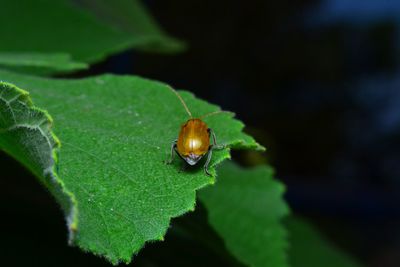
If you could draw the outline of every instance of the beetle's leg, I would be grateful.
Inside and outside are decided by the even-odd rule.
[[[208,152],[207,158],[206,162],[204,166],[204,170],[206,174],[206,175],[211,176],[213,176],[209,173],[208,169],[208,166],[210,162],[212,156],[212,152],[214,148],[213,145],[210,145]]]
[[[216,136],[214,132],[211,128],[208,128],[208,131],[212,137],[213,141],[213,145],[212,149],[215,149],[220,150],[225,148],[227,146],[225,145],[221,145],[217,144]]]
[[[171,164],[173,161],[174,157],[177,144],[177,140],[174,140],[171,145],[171,152],[170,159],[165,161],[166,164]]]

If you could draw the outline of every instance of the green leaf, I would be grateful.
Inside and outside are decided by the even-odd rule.
[[[81,9],[66,0],[39,0],[35,1],[27,0],[3,0],[1,4],[0,29],[1,40],[0,45],[0,52],[15,52],[59,53],[70,54],[75,61],[90,63],[98,62],[107,56],[131,48],[140,48],[150,50],[155,46],[157,51],[170,49],[176,51],[180,46],[176,41],[162,33],[156,26],[149,28],[147,20],[151,20],[143,8],[131,10],[130,16],[137,17],[135,29],[128,32],[124,30],[102,22],[86,10]]]
[[[287,248],[286,232],[280,220],[290,212],[282,197],[285,186],[273,179],[273,170],[269,167],[265,166],[261,166],[250,169],[244,169],[232,163],[224,163],[219,169],[219,173],[217,186],[207,188],[199,193],[200,200],[204,203],[208,211],[209,222],[219,235],[223,238],[227,248],[237,259],[249,266],[272,266],[276,267],[287,266],[285,249]]]
[[[33,106],[26,92],[5,83],[1,88],[0,147],[33,171],[46,186],[56,183],[58,190],[50,190],[61,203],[67,215],[71,242],[84,249],[103,256],[115,264],[119,261],[130,262],[133,253],[138,252],[145,242],[152,240],[162,240],[172,218],[194,209],[196,190],[214,182],[215,178],[206,176],[201,165],[184,172],[180,172],[180,159],[176,158],[174,165],[166,165],[162,162],[169,157],[171,141],[176,138],[181,125],[188,117],[176,96],[168,89],[167,85],[138,77],[105,75],[81,80],[59,80],[25,76],[0,70],[0,76],[3,81],[13,83],[29,91],[36,105],[46,109],[54,120],[54,133],[58,136],[62,146],[58,153],[59,160],[57,165],[58,143],[50,130],[51,121],[48,115]],[[245,148],[262,149],[252,138],[242,133],[243,124],[225,113],[205,119],[209,126],[214,129],[220,143]],[[217,110],[218,107],[197,99],[189,92],[181,92],[195,116]],[[214,166],[230,156],[227,149],[213,153],[210,171],[215,175]]]
[[[71,71],[87,69],[88,65],[84,63],[78,62],[73,61],[70,55],[61,53],[42,53],[30,52],[32,53],[24,52],[20,53],[6,52],[0,52],[0,68],[6,68],[11,69],[18,72],[26,72],[24,73],[33,72],[38,73],[43,72],[45,73],[53,70],[58,71]]]
[[[180,51],[185,48],[185,44],[177,40],[170,37],[158,27],[156,22],[148,13],[139,0],[115,0],[111,1],[107,0],[73,0],[77,4],[91,11],[96,14],[97,18],[126,32],[135,35],[140,34],[148,37],[152,41],[145,45],[136,48],[145,51],[153,51],[167,53]]]
[[[290,262],[292,267],[321,267],[319,266],[328,267],[358,267],[362,266],[357,263],[349,256],[335,247],[326,240],[306,221],[302,219],[294,217],[290,217],[287,221],[287,225],[290,238],[290,249],[289,254]]]

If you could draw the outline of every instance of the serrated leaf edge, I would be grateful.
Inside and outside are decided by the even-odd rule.
[[[17,99],[21,98],[21,99],[26,105],[29,109],[38,113],[42,115],[45,121],[42,125],[46,125],[46,127],[38,126],[33,127],[39,127],[41,131],[49,134],[53,140],[54,145],[51,149],[51,160],[52,164],[42,171],[45,180],[47,176],[50,177],[50,181],[59,189],[62,194],[67,197],[68,201],[68,207],[69,211],[65,211],[66,213],[66,220],[69,234],[68,237],[68,243],[72,244],[74,240],[75,234],[78,229],[78,204],[74,194],[66,188],[65,184],[60,178],[57,173],[56,168],[58,161],[58,152],[61,146],[61,144],[57,136],[51,131],[53,124],[53,120],[49,113],[45,110],[39,108],[33,105],[29,92],[25,91],[10,83],[6,82],[0,81],[0,85],[5,86],[15,91],[18,96]],[[3,99],[0,93],[0,101],[5,102],[7,106],[8,104],[7,100]],[[12,157],[13,155],[7,151],[4,151]],[[44,135],[45,138],[48,138],[47,135]],[[28,169],[30,168],[26,166]],[[8,130],[4,129],[6,131]]]

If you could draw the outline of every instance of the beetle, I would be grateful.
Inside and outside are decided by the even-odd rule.
[[[192,166],[197,164],[206,154],[208,156],[204,165],[204,171],[206,175],[211,176],[208,170],[208,166],[211,159],[213,150],[218,150],[223,149],[227,146],[217,144],[216,136],[213,130],[207,126],[203,119],[210,116],[221,113],[231,113],[220,110],[206,114],[197,118],[193,117],[189,109],[184,101],[177,91],[175,91],[172,87],[168,87],[177,97],[188,114],[190,118],[182,125],[177,139],[172,142],[170,159],[165,162],[170,165],[173,161],[175,153],[179,155],[186,163]],[[210,144],[210,138],[212,138],[212,144]]]

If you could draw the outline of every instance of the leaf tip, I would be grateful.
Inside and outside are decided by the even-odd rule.
[[[267,150],[266,147],[265,147],[262,145],[256,142],[256,146],[255,149],[256,151],[265,152]]]
[[[209,181],[209,185],[214,185],[216,181],[216,180],[213,176]]]

